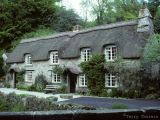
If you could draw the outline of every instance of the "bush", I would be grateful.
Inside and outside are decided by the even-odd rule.
[[[57,92],[60,93],[67,93],[67,86],[64,84],[63,84],[59,87],[61,88],[57,88]]]
[[[111,107],[113,109],[128,109],[128,106],[126,104],[120,103],[113,103]]]
[[[17,89],[24,90],[29,90],[27,89],[31,86],[25,85],[23,82],[19,82],[16,86]]]
[[[155,94],[149,94],[144,98],[147,99],[158,99],[160,96],[158,94],[154,93]]]
[[[105,88],[99,96],[102,97],[108,97],[109,95],[106,89]]]
[[[36,91],[41,92],[44,90],[47,84],[47,82],[46,78],[43,74],[39,74],[35,79],[35,85]]]
[[[90,95],[90,91],[86,88],[81,88],[76,91],[76,92],[81,95]]]
[[[36,87],[34,84],[30,86],[26,89],[29,91],[36,91]]]
[[[8,103],[3,99],[1,97],[0,102],[0,112],[3,112],[8,111],[9,107]]]
[[[56,97],[50,96],[52,97],[47,97],[46,100],[52,102],[54,102],[58,100],[58,98]]]
[[[15,112],[20,112],[25,111],[25,108],[23,104],[15,104],[11,109],[10,111]]]

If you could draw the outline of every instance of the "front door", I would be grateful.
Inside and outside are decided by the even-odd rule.
[[[78,76],[72,73],[70,73],[69,76],[69,87],[70,85],[69,90],[70,93],[75,93],[76,81],[77,77]]]

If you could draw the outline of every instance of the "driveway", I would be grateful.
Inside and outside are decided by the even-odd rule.
[[[0,92],[1,92],[5,94],[13,93],[13,92],[17,94],[24,94],[31,95],[41,98],[53,97],[57,97],[58,99],[58,101],[64,101],[68,99],[63,99],[59,96],[64,94],[53,94],[55,95],[51,94],[46,94],[42,92],[38,92],[28,91],[21,90],[10,88],[0,88]],[[74,95],[73,93],[73,98],[76,98],[81,96],[79,95]]]
[[[121,103],[127,105],[129,109],[137,109],[149,107],[159,107],[160,109],[160,100],[152,100],[136,99],[125,99],[121,98],[123,99],[117,98],[106,98],[90,97],[78,97],[80,98],[71,99],[63,102],[68,103],[72,103],[84,105],[91,106],[98,108],[111,108],[112,104],[117,103]]]

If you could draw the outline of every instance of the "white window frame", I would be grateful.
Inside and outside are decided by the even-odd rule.
[[[33,71],[26,71],[25,76],[25,82],[31,82],[32,84],[33,80]]]
[[[81,51],[81,59],[84,63],[84,61],[89,61],[91,57],[91,48],[83,48]]]
[[[62,76],[52,72],[51,74],[52,76],[52,83],[61,83],[61,79],[63,79],[60,77]]]
[[[116,88],[118,87],[118,80],[116,76],[110,73],[108,74],[106,74],[105,77],[105,87]],[[113,82],[115,82],[114,86],[113,83]]]
[[[79,87],[87,87],[87,82],[85,74],[79,74],[78,80],[79,78]]]
[[[28,65],[32,65],[31,54],[26,54],[25,57],[25,64]]]
[[[50,64],[56,65],[54,64],[59,64],[58,51],[54,51],[50,52]]]
[[[106,61],[115,61],[113,60],[117,59],[117,47],[114,45],[108,45],[110,46],[106,46],[104,52]],[[113,49],[115,49],[115,52],[113,52]]]

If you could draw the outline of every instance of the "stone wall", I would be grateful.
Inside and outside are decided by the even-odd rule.
[[[155,120],[159,120],[160,118],[160,108],[153,108],[155,109],[149,108],[151,109],[141,109],[121,110],[85,110],[67,111],[55,111],[37,112],[21,112],[17,113],[9,112],[1,112],[0,115],[0,120],[125,120],[129,119],[134,120],[134,119],[138,120],[142,119],[147,120],[151,120],[151,119]]]

